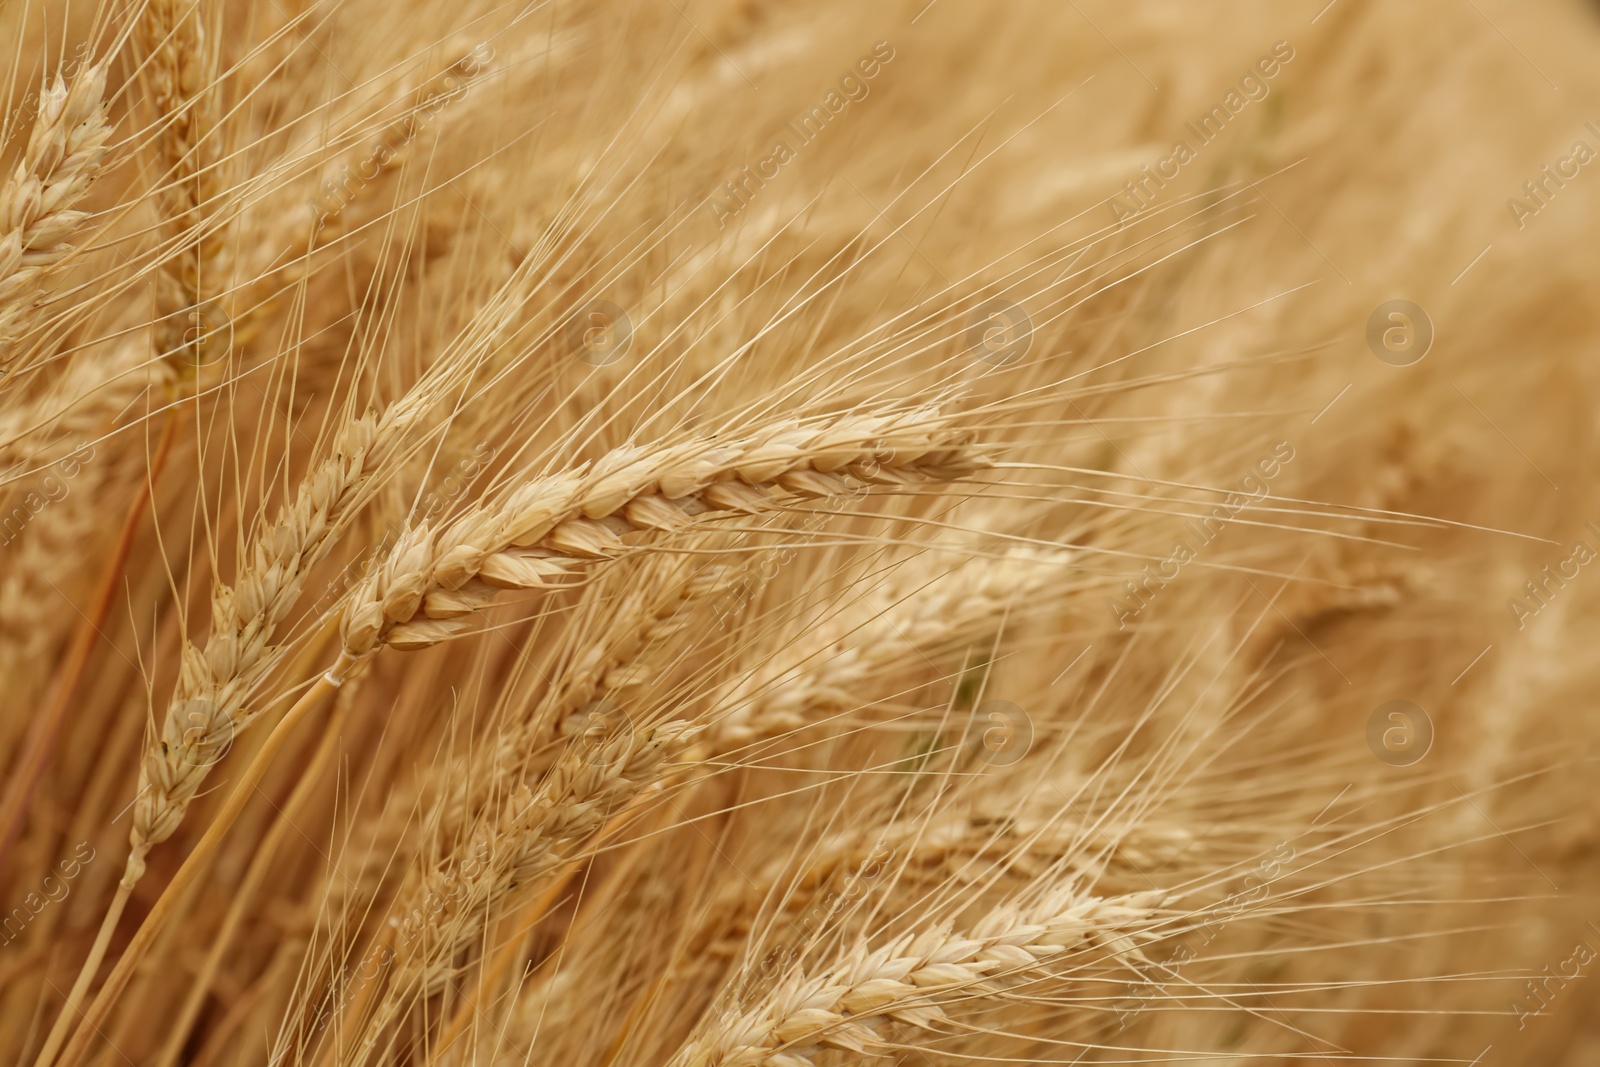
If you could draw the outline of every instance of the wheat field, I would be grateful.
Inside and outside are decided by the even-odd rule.
[[[1292,3],[657,0],[11,0],[0,7],[0,768],[0,1049],[23,1067],[816,1065],[1441,1063],[1575,1067],[1599,1062],[1600,814],[1592,799],[1597,750],[1600,340],[1600,6],[1586,0],[1296,0]]]

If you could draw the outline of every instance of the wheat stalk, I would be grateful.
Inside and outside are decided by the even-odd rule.
[[[386,644],[407,651],[426,647],[462,633],[472,625],[467,617],[504,589],[542,589],[557,586],[591,562],[615,556],[624,547],[619,535],[641,531],[670,531],[686,525],[693,516],[710,513],[755,513],[781,505],[786,498],[842,497],[861,485],[905,485],[920,481],[956,479],[985,468],[989,461],[967,432],[951,429],[936,409],[919,409],[897,414],[844,416],[807,422],[781,420],[762,432],[730,439],[705,438],[654,449],[631,447],[616,449],[591,466],[525,482],[497,502],[474,509],[437,532],[424,525],[403,533],[390,553],[368,572],[347,606],[341,626],[346,656],[361,657]]]
[[[348,516],[350,506],[374,471],[373,452],[385,433],[392,432],[393,422],[369,414],[343,428],[329,455],[305,480],[297,495],[257,537],[246,554],[237,586],[218,585],[212,597],[210,635],[204,647],[186,642],[179,679],[171,698],[161,738],[148,749],[141,771],[125,880],[132,883],[142,875],[144,857],[150,848],[171,836],[211,767],[253,719],[248,697],[275,663],[274,634],[298,599],[310,569],[321,559]]]
[[[441,797],[440,816],[430,831],[438,854],[448,854],[397,908],[408,919],[400,938],[413,972],[425,973],[474,937],[490,908],[514,888],[527,892],[544,887],[569,860],[574,846],[598,835],[614,807],[627,807],[654,778],[654,748],[645,745],[643,762],[630,755],[614,761],[609,752],[635,744],[633,720],[624,713],[607,717],[597,726],[585,720],[535,788],[526,785],[528,752],[542,728],[552,722],[569,727],[569,716],[598,699],[623,702],[654,683],[667,655],[722,586],[731,569],[722,563],[695,564],[690,556],[659,554],[646,560],[643,572],[629,577],[617,604],[600,597],[596,606],[606,620],[607,639],[581,642],[536,710],[506,722],[484,752],[441,762],[428,775],[422,791]],[[443,945],[418,945],[413,917],[443,898],[461,902],[460,911],[429,917],[452,932]],[[400,971],[396,993],[379,1008],[382,1020],[399,1011],[408,998],[419,994]],[[481,886],[465,890],[460,872],[465,862],[478,866],[493,849],[509,855],[474,872]],[[680,753],[697,731],[683,726],[668,748]],[[506,821],[507,796],[515,798],[523,814]],[[457,782],[470,785],[470,794],[453,788]],[[609,766],[611,770],[597,778],[595,768]]]
[[[811,1067],[818,1052],[831,1047],[864,1055],[887,1046],[883,1028],[891,1024],[936,1031],[950,1023],[946,1008],[1000,995],[1004,983],[1042,976],[1060,977],[1059,969],[1087,947],[1102,947],[1115,956],[1137,956],[1139,943],[1150,940],[1167,896],[1162,890],[1101,899],[1069,885],[1028,906],[1008,905],[995,909],[963,933],[944,926],[894,936],[875,949],[861,941],[825,966],[795,968],[752,1009],[719,1018],[671,1059],[671,1067]]]
[[[398,961],[388,979],[384,999],[367,1025],[360,1052],[367,1056],[413,998],[429,994],[453,979],[456,971],[449,961],[477,936],[488,908],[513,890],[538,887],[556,874],[606,823],[612,813],[627,806],[643,789],[660,780],[671,760],[690,746],[701,727],[681,719],[645,728],[622,727],[605,737],[569,747],[535,790],[521,785],[483,822],[463,852],[466,858],[431,871],[398,909],[389,929]]]
[[[718,708],[705,741],[711,755],[726,755],[755,742],[772,738],[860,706],[863,683],[907,661],[913,661],[992,632],[1022,595],[1055,577],[1050,570],[1064,567],[1071,556],[1064,552],[1049,555],[1019,550],[995,557],[974,557],[928,581],[919,567],[911,581],[901,580],[875,590],[856,611],[841,613],[806,636],[806,654],[768,658],[757,671],[740,679],[715,699]]]
[[[72,249],[71,240],[82,231],[90,215],[76,207],[100,172],[110,132],[104,99],[107,68],[105,60],[81,71],[68,86],[59,75],[41,94],[38,113],[26,146],[11,178],[0,189],[0,366],[11,359],[13,350],[38,305],[34,295]]]
[[[175,250],[162,261],[157,280],[157,346],[170,361],[181,358],[197,364],[209,332],[221,324],[218,316],[204,313],[209,293],[219,292],[225,239],[212,224],[223,187],[218,167],[217,122],[220,109],[216,45],[209,40],[200,0],[147,0],[136,28],[137,41],[148,58],[143,71],[157,128],[153,145],[160,167],[160,183],[154,194],[162,209],[162,228]]]

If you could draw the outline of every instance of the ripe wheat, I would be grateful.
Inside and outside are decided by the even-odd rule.
[[[1580,981],[1597,946],[1577,907],[1596,888],[1587,805],[1596,608],[1591,285],[1600,268],[1587,183],[1600,132],[1574,108],[1597,79],[1595,13],[1577,0],[1518,8],[1340,3],[1221,19],[1197,5],[753,2],[16,0],[0,18],[0,1050],[32,1067],[400,1067],[1041,1063],[1370,1061],[1588,1064],[1597,1036]]]

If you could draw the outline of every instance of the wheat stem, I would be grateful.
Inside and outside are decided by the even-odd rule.
[[[176,872],[137,931],[79,1023],[59,1062],[62,1067],[76,1067],[113,1006],[175,905],[211,859],[293,730],[317,708],[323,697],[343,683],[343,678],[330,672],[319,676],[276,725],[240,778],[212,823]],[[116,924],[110,913],[102,924],[102,935]],[[51,1067],[50,1061],[42,1056],[34,1067]],[[125,876],[122,885],[130,891],[133,883]]]
[[[174,832],[210,769],[254,717],[246,705],[248,697],[273,666],[277,649],[272,639],[298,598],[311,567],[325,556],[371,476],[380,445],[396,420],[368,415],[344,426],[330,455],[306,477],[295,499],[281,510],[276,521],[263,528],[246,551],[237,586],[218,585],[212,596],[210,638],[203,649],[186,642],[179,680],[170,699],[161,739],[148,749],[141,770],[126,877],[135,882],[142,874],[146,852]]]
[[[98,971],[116,926],[132,892],[132,886],[119,883],[107,910],[87,958],[79,972],[64,1004],[54,1023],[45,1043],[35,1061],[35,1067],[49,1067],[72,1025],[81,1015],[80,1007],[84,1000],[90,983]]]
[[[153,484],[165,465],[173,445],[177,420],[175,409],[169,412],[146,479],[141,480],[126,513],[115,545],[103,569],[87,614],[81,615],[66,656],[51,687],[47,701],[32,720],[23,756],[7,781],[4,797],[0,801],[0,867],[19,833],[38,782],[54,750],[62,727],[71,709],[119,588],[120,578],[150,499]]]
[[[201,969],[190,984],[189,993],[170,1028],[169,1037],[156,1061],[157,1067],[168,1067],[176,1063],[223,960],[257,892],[271,871],[279,850],[292,833],[301,833],[295,821],[321,784],[321,778],[340,741],[339,729],[359,688],[354,679],[340,688],[319,745],[267,834],[254,850],[245,875],[233,892],[228,911],[220,927],[210,937],[210,948]]]

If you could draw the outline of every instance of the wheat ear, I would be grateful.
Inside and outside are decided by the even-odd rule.
[[[450,773],[503,793],[508,783],[546,768],[530,763],[529,755],[548,739],[551,725],[566,735],[591,728],[581,713],[603,702],[623,709],[659,680],[662,670],[672,663],[672,652],[726,582],[733,569],[721,561],[697,566],[689,557],[660,555],[651,561],[651,572],[634,577],[616,607],[604,615],[605,640],[582,640],[555,679],[553,689],[533,714],[524,716],[502,729],[494,740],[488,767],[480,769],[454,768]]]
[[[1140,943],[1151,939],[1166,896],[1161,890],[1102,899],[1070,886],[1054,891],[1032,906],[1005,905],[992,911],[968,931],[958,933],[945,926],[901,935],[874,949],[859,942],[819,973],[796,966],[753,1010],[721,1017],[674,1056],[669,1067],[812,1067],[815,1053],[831,1047],[861,1054],[887,1046],[881,1028],[893,1023],[924,1030],[936,1030],[949,1022],[945,1007],[995,996],[1004,982],[1060,975],[1059,966],[1086,947],[1102,947],[1119,956],[1137,955]]]
[[[886,415],[850,415],[811,421],[785,420],[752,435],[728,439],[704,438],[653,449],[630,447],[616,449],[591,466],[525,482],[501,500],[472,510],[438,532],[424,525],[408,531],[357,588],[341,622],[345,651],[351,658],[366,655],[385,644],[402,649],[424,648],[470,629],[469,615],[504,590],[555,587],[593,561],[614,556],[624,547],[619,535],[644,530],[673,530],[702,513],[757,513],[783,504],[786,498],[844,497],[861,487],[956,479],[990,466],[986,454],[933,408]]]
[[[322,561],[370,495],[372,486],[387,473],[440,400],[464,384],[479,364],[484,340],[517,304],[528,274],[520,272],[504,284],[421,380],[382,411],[344,421],[334,436],[328,457],[312,468],[273,522],[258,529],[241,554],[240,578],[233,589],[219,582],[212,595],[209,635],[205,648],[186,642],[161,735],[148,749],[142,765],[123,885],[132,886],[142,876],[147,850],[172,835],[210,768],[254,717],[247,700],[279,660],[275,634],[294,606],[313,567]],[[345,674],[346,662],[329,673],[335,684]]]
[[[602,725],[572,740],[534,791],[522,783],[528,780],[527,759],[541,732],[554,721],[567,727],[569,716],[601,697],[618,702],[651,685],[704,606],[721,588],[730,569],[721,562],[697,565],[688,556],[660,554],[647,561],[643,574],[630,575],[621,600],[612,607],[599,597],[607,640],[581,642],[535,711],[502,728],[493,746],[476,757],[445,761],[431,776],[434,792],[444,793],[450,780],[473,783],[473,792],[459,802],[447,801],[431,835],[443,851],[465,840],[481,852],[500,848],[504,862],[526,872],[507,882],[502,871],[484,870],[485,887],[470,893],[462,890],[460,850],[429,874],[399,911],[410,915],[439,897],[441,886],[454,888],[457,899],[471,902],[453,921],[451,938],[443,945],[423,946],[422,955],[448,959],[455,947],[472,939],[486,913],[510,888],[559,882],[559,869],[572,866],[573,846],[599,835],[610,813],[593,808],[590,766],[608,763],[607,746],[625,745],[633,727],[614,715]],[[504,798],[543,796],[550,789],[554,807],[533,804],[537,817],[505,824]],[[644,788],[658,780],[628,769],[621,777],[635,786],[615,793],[607,808],[628,807]],[[393,1012],[413,991],[403,985],[386,1006]],[[680,752],[692,733],[686,730],[670,748]],[[534,858],[542,851],[557,858],[544,865]],[[409,949],[415,938],[401,935],[402,949]],[[595,734],[610,727],[610,732],[595,745]],[[565,813],[570,806],[579,817],[569,822]],[[489,967],[507,966],[502,954]],[[433,966],[424,960],[416,965],[421,971]]]
[[[81,231],[90,216],[76,207],[101,169],[110,132],[105,107],[106,65],[103,61],[84,70],[68,85],[59,76],[41,95],[37,118],[13,176],[0,189],[0,365],[6,361],[36,308],[38,289],[72,249],[71,239]]]
[[[930,583],[917,568],[914,582],[896,581],[874,590],[855,611],[841,613],[822,627],[822,637],[806,646],[835,653],[829,660],[806,654],[800,666],[764,671],[733,686],[710,702],[707,733],[686,755],[678,778],[706,773],[705,757],[725,753],[729,748],[811,723],[819,713],[857,705],[885,672],[913,659],[921,660],[918,645],[931,652],[993,630],[1017,594],[1039,577],[1040,565],[1064,563],[1065,553],[1046,557],[1015,552],[998,558],[973,558]],[[965,824],[928,834],[923,827],[906,827],[892,839],[873,829],[874,840],[864,843],[861,831],[835,837],[813,854],[806,885],[784,897],[786,906],[802,909],[852,857],[867,858],[885,846],[900,848],[915,837],[919,859],[938,863],[955,845],[954,838],[980,831]],[[690,934],[685,953],[690,965],[674,970],[674,977],[724,967],[768,893],[747,883],[721,896]],[[542,982],[528,991],[519,1012],[548,993]],[[768,882],[783,876],[784,863],[774,864]],[[733,720],[723,711],[730,706],[746,713]]]
[[[679,970],[686,973],[701,965],[720,966],[737,954],[766,905],[779,902],[778,919],[799,916],[838,890],[845,881],[870,878],[887,864],[897,870],[887,894],[918,897],[924,890],[905,886],[908,878],[916,884],[924,874],[933,885],[992,880],[997,869],[1003,869],[1011,886],[1034,881],[1064,867],[1074,878],[1095,883],[1114,862],[1138,872],[1141,860],[1152,864],[1171,859],[1191,847],[1198,836],[1183,822],[1148,820],[1107,827],[1056,817],[1025,816],[1018,811],[1028,800],[1013,793],[984,798],[1000,815],[972,809],[951,811],[927,822],[914,819],[833,833],[806,852],[800,868],[786,857],[773,861],[752,880],[728,885],[705,909],[688,940]],[[1104,841],[1116,844],[1114,855],[1103,858]]]
[[[219,233],[207,232],[221,192],[214,138],[218,116],[217,57],[215,46],[208,38],[199,0],[147,0],[135,32],[141,48],[149,58],[143,69],[158,128],[154,145],[161,176],[156,195],[162,210],[164,232],[177,251],[163,262],[157,278],[158,350],[174,360],[179,354],[196,361],[205,338],[199,332],[217,326],[217,321],[188,321],[188,316],[204,316],[205,293],[217,290],[225,241]]]
[[[161,738],[146,751],[130,836],[131,848],[125,882],[138,881],[148,849],[171,836],[209,770],[253,717],[246,703],[252,691],[276,662],[274,634],[299,597],[310,569],[324,557],[372,473],[375,448],[394,422],[369,414],[342,427],[330,456],[305,478],[295,500],[283,507],[275,521],[260,532],[244,554],[236,587],[219,584],[212,597],[210,634],[204,648],[186,642],[178,680],[171,698]]]
[[[187,641],[160,739],[149,747],[141,768],[139,797],[135,805],[125,883],[136,882],[144,870],[143,858],[150,848],[172,835],[210,768],[256,716],[247,700],[279,659],[274,634],[297,602],[312,568],[328,554],[337,538],[366,499],[368,489],[454,374],[449,369],[420,383],[381,414],[371,413],[342,424],[328,456],[304,478],[293,501],[281,508],[275,521],[258,531],[242,555],[239,579],[233,588],[219,583],[212,596],[210,633],[204,648]]]
[[[588,731],[596,715],[587,722],[573,713],[602,700],[608,709],[623,709],[640,699],[680,657],[672,654],[694,633],[693,624],[705,616],[705,610],[723,591],[736,569],[721,561],[699,564],[677,556],[656,556],[653,564],[668,571],[669,595],[651,597],[644,604],[637,592],[648,583],[626,582],[626,588],[635,594],[625,598],[622,611],[608,619],[608,627],[618,635],[610,642],[581,642],[579,654],[563,673],[552,713],[523,721],[524,730],[503,731],[491,780],[502,781],[513,761],[507,754],[508,743],[522,762],[524,776],[533,772],[525,754],[535,745],[538,729],[547,719],[570,713],[561,722],[564,732]],[[447,1046],[469,1028],[478,1006],[509,972],[519,956],[520,945],[515,939],[507,941],[480,969],[475,995],[464,999],[450,1023],[440,1034],[441,1046]],[[515,928],[528,928],[541,918],[581,868],[581,855],[571,860],[515,913]],[[614,814],[593,839],[598,847],[614,839],[631,820],[644,796],[642,792],[633,804]]]
[[[866,598],[866,622],[860,612],[841,613],[826,623],[808,640],[809,651],[796,664],[794,655],[766,661],[758,671],[739,680],[714,701],[721,710],[712,721],[705,743],[713,755],[724,755],[746,745],[804,727],[823,716],[859,707],[866,682],[905,662],[921,660],[937,650],[993,632],[1009,608],[1051,568],[1063,566],[1070,557],[1064,552],[1043,556],[1034,553],[1014,552],[996,558],[975,556],[930,582],[919,577],[918,587],[908,588],[898,581]]]
[[[540,885],[555,875],[605,824],[611,813],[625,806],[666,773],[665,766],[692,743],[700,727],[676,719],[647,728],[620,728],[598,743],[570,746],[535,790],[524,785],[504,801],[493,818],[486,820],[468,847],[466,862],[453,862],[430,873],[390,921],[388,946],[397,959],[384,1000],[364,1030],[363,1054],[369,1053],[413,998],[438,991],[455,978],[451,959],[478,936],[485,912],[514,889]]]

